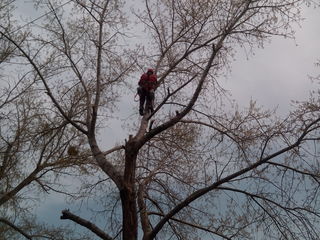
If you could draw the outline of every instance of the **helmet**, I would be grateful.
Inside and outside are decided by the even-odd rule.
[[[150,68],[150,69],[147,70],[147,73],[149,73],[153,74],[154,72],[154,70]]]

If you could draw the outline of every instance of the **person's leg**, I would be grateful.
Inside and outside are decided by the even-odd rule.
[[[146,112],[153,112],[153,107],[154,93],[153,91],[149,91],[146,96]]]
[[[150,111],[153,112],[154,110],[154,101],[155,95],[154,94],[154,90],[151,90],[150,93],[149,98],[150,96]]]
[[[146,92],[142,90],[141,89],[139,96],[140,96],[140,100],[139,113],[141,116],[144,115],[144,105],[146,98]]]

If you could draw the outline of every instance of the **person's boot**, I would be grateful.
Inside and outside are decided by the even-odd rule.
[[[154,111],[154,100],[152,100],[150,104],[150,110],[152,114]]]
[[[143,110],[143,108],[139,108],[139,113],[142,117],[144,115]]]

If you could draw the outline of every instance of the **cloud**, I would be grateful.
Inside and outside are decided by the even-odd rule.
[[[231,74],[224,79],[225,83],[222,83],[233,95],[240,106],[246,106],[250,99],[256,100],[262,105],[269,108],[273,108],[277,106],[281,112],[289,111],[290,101],[295,99],[300,100],[306,99],[310,90],[314,87],[308,78],[308,74],[314,74],[319,70],[315,68],[314,64],[319,57],[320,50],[320,46],[317,42],[320,37],[320,29],[314,24],[320,22],[320,17],[317,11],[313,9],[305,9],[306,16],[306,20],[302,23],[302,27],[296,29],[296,40],[286,39],[277,37],[273,38],[271,44],[266,44],[265,49],[256,49],[253,54],[247,61],[245,54],[240,49],[236,56],[236,60],[231,66]]]

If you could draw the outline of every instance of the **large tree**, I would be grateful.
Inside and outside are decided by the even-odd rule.
[[[227,106],[224,91],[220,86],[219,79],[235,50],[240,47],[251,48],[262,46],[267,39],[273,36],[293,37],[292,24],[301,20],[300,11],[303,6],[312,2],[299,0],[227,0],[223,1],[207,0],[147,0],[136,3],[136,8],[128,10],[129,1],[87,0],[60,1],[36,0],[38,6],[48,8],[48,13],[42,22],[31,27],[31,34],[26,36],[23,44],[2,27],[0,37],[12,45],[26,65],[22,70],[30,71],[38,90],[39,97],[30,99],[27,106],[44,104],[43,114],[36,114],[40,127],[27,128],[29,134],[32,129],[43,132],[36,144],[41,142],[40,156],[23,156],[54,170],[56,163],[76,164],[79,159],[86,159],[92,170],[97,166],[99,171],[79,190],[89,198],[100,198],[104,216],[104,229],[68,210],[62,211],[61,219],[69,219],[87,228],[103,239],[144,239],[255,239],[319,239],[319,205],[318,201],[319,173],[317,142],[319,138],[319,103],[317,91],[307,102],[297,103],[297,108],[284,119],[277,117],[273,111],[261,110],[253,100],[245,110],[233,109]],[[112,138],[99,135],[108,125],[115,114],[123,94],[131,85],[132,76],[138,78],[141,73],[140,66],[154,66],[158,77],[157,104],[153,113],[148,113],[128,127],[128,137],[119,144],[110,149],[103,149],[105,140]],[[15,114],[10,120],[13,124],[23,121]],[[74,162],[66,161],[64,157],[68,152]],[[19,98],[19,107],[24,105],[24,98]],[[144,33],[137,39],[137,34],[143,27]],[[81,172],[83,179],[88,172],[88,168]],[[51,183],[44,185],[40,180],[40,187],[50,187]],[[142,39],[143,47],[134,45]],[[32,144],[35,140],[28,138],[27,144]],[[47,107],[52,113],[44,114]],[[15,134],[10,132],[9,137],[14,138]]]

